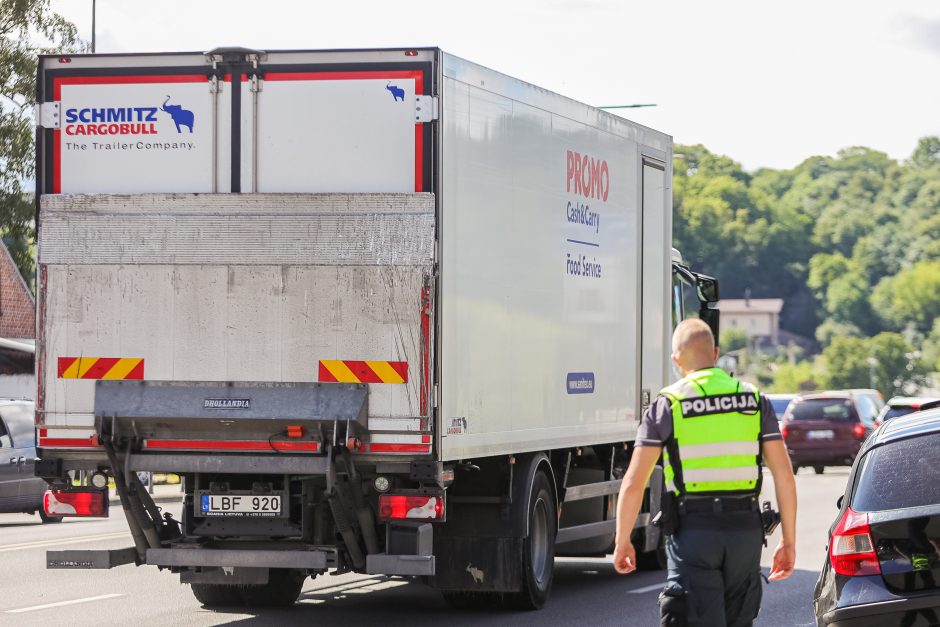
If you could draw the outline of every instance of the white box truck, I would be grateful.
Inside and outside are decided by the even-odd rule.
[[[616,496],[644,405],[670,378],[669,335],[683,311],[683,289],[714,323],[717,283],[684,267],[671,248],[671,137],[435,49],[264,52],[232,47],[199,53],[42,57],[39,62],[37,120],[38,335],[37,472],[51,483],[45,506],[50,515],[107,516],[106,481],[115,482],[135,545],[119,551],[49,551],[50,568],[108,568],[122,564],[152,565],[178,573],[204,605],[293,603],[306,577],[335,570],[422,577],[455,605],[486,601],[537,609],[550,593],[554,555],[602,555],[612,547]],[[180,521],[158,510],[137,475],[147,472],[179,474],[185,486]],[[644,563],[662,567],[661,538],[653,519],[663,483],[657,472],[635,534]],[[73,487],[75,470],[88,479]]]

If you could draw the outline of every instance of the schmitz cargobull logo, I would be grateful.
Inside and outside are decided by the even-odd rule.
[[[159,106],[88,107],[82,108],[70,108],[65,110],[65,134],[72,136],[154,135],[159,134],[160,112],[169,115],[179,135],[185,127],[192,135],[196,116],[193,111],[185,108],[180,104],[170,104],[171,96],[167,95],[166,100]]]

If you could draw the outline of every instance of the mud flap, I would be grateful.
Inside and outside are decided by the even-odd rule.
[[[522,581],[521,562],[518,558],[522,551],[523,538],[500,537],[488,538],[455,536],[435,538],[435,553],[438,557],[436,575],[429,582],[432,587],[446,591],[497,592],[517,592]]]

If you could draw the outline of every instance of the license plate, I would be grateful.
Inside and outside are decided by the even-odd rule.
[[[833,439],[834,435],[834,431],[830,430],[813,430],[807,432],[807,439],[820,440],[829,439]]]
[[[282,497],[278,495],[261,495],[235,494],[229,495],[201,494],[200,513],[204,516],[231,516],[254,517],[273,517],[280,516],[282,512]]]

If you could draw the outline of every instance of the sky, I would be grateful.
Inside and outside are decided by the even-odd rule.
[[[344,2],[269,0],[246,2],[239,0],[97,0],[97,52],[204,51],[229,44],[268,50],[438,46],[448,52],[595,106],[652,103],[657,107],[621,110],[618,114],[671,135],[678,144],[702,144],[741,163],[747,169],[793,167],[812,155],[833,155],[842,148],[861,145],[880,150],[901,161],[911,155],[920,137],[940,134],[940,2],[933,0],[796,0],[773,2],[728,0],[639,2],[632,0],[476,0],[472,2],[392,0],[348,0]],[[52,8],[75,23],[84,39],[91,41],[91,0],[52,0]]]

